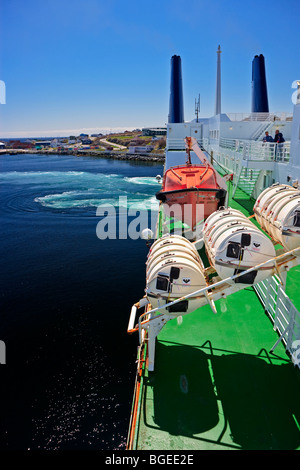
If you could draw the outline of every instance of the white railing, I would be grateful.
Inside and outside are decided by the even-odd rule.
[[[274,121],[291,121],[293,117],[293,113],[281,112],[277,112],[273,113],[226,113],[226,114],[229,118],[232,121]]]
[[[168,138],[167,140],[167,144],[166,149],[169,150],[185,150],[186,148],[185,143],[185,139],[183,138]],[[197,139],[197,142],[200,147],[201,148],[205,148],[205,150],[208,146],[208,139],[206,138],[202,138],[204,139]]]
[[[232,281],[253,271],[262,269],[271,263],[274,278],[276,273],[284,277],[286,270],[298,265],[300,260],[296,253],[300,250],[300,247],[294,249],[237,274],[208,285],[175,300],[165,299],[166,303],[164,305],[153,308],[149,303],[149,308],[138,318],[138,325],[133,329],[128,329],[128,333],[139,332],[139,342],[142,343],[144,337],[143,332],[148,331],[148,367],[149,371],[154,371],[155,344],[156,338],[162,328],[165,326],[166,322],[177,317],[179,313],[161,313],[162,310],[168,311],[169,307],[184,300],[192,298],[197,298],[199,308],[204,305],[209,304],[213,312],[216,313],[215,301],[220,299],[225,295],[230,295],[243,289],[245,287],[240,283],[236,283],[232,284]],[[298,316],[297,320],[299,327],[293,330],[293,340],[291,346],[291,352],[297,346],[300,339],[300,315],[286,295],[283,290],[283,293],[293,307]],[[136,324],[136,318],[137,309],[132,309],[130,314],[129,327]],[[292,328],[293,323],[291,317],[291,320],[279,339],[272,348],[273,351],[286,333],[288,328]],[[300,353],[300,346],[295,353],[293,362],[297,361],[297,351]],[[148,304],[148,300],[141,299],[144,305]],[[189,312],[180,312],[180,315],[187,315]],[[267,284],[264,289],[268,290]],[[288,307],[287,311],[293,310]]]
[[[230,149],[232,150],[241,151],[243,147],[243,142],[245,142],[246,141],[236,139],[226,138],[221,137],[219,145],[224,148]]]
[[[281,144],[278,144],[270,142],[262,143],[264,142],[245,142],[243,150],[243,159],[247,160],[256,161],[269,161],[288,162],[290,155],[290,142],[285,142]]]
[[[290,155],[290,141],[287,141],[281,144],[277,144],[273,142],[266,142],[251,140],[244,140],[225,138],[220,137],[219,145],[208,145],[210,144],[207,138],[197,139],[198,145],[209,152],[212,150],[216,150],[215,147],[218,146],[228,154],[227,157],[235,160],[236,158],[251,161],[265,161],[269,162],[276,161],[285,163],[289,161]],[[178,138],[174,138],[172,139],[168,139],[167,144],[167,151],[178,150],[184,151],[186,147],[184,139]]]
[[[285,142],[281,144],[277,144],[272,142],[265,142],[249,140],[243,140],[220,138],[220,147],[237,152],[242,155],[244,160],[259,161],[274,161],[285,162],[289,161],[290,153],[290,142]]]
[[[271,349],[272,352],[282,340],[285,345],[286,350],[290,353],[293,363],[300,368],[300,313],[293,304],[285,292],[280,282],[279,278],[275,275],[255,285],[254,288],[266,311],[274,325],[274,330],[277,330],[280,336]]]

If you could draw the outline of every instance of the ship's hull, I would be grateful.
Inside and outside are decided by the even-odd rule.
[[[299,396],[300,374],[300,300],[299,291],[300,199],[297,192],[287,205],[280,200],[267,198],[271,204],[252,207],[261,191],[277,182],[300,188],[299,139],[300,108],[298,102],[294,109],[293,127],[286,117],[254,112],[242,119],[231,119],[218,108],[215,116],[187,123],[177,119],[168,122],[165,170],[162,189],[158,195],[160,206],[156,239],[167,235],[165,222],[171,219],[169,209],[179,205],[178,225],[194,228],[222,206],[233,209],[224,226],[203,227],[202,237],[192,238],[202,262],[195,268],[191,249],[186,257],[178,242],[174,258],[167,250],[159,253],[168,260],[156,265],[158,258],[152,258],[151,273],[144,298],[136,304],[137,309],[146,306],[136,324],[136,310],[131,311],[128,333],[139,332],[138,364],[127,448],[131,450],[300,450],[300,405]],[[274,133],[279,126],[288,142],[292,134],[291,144],[267,144],[262,141],[265,132]],[[192,293],[176,298],[185,279],[194,284]],[[235,179],[224,184],[221,174]],[[184,219],[185,209],[190,206],[194,209]],[[208,170],[217,178],[208,182]],[[195,209],[202,202],[202,214]],[[193,305],[182,304],[192,299]]]
[[[162,328],[156,339],[155,356],[156,366],[153,372],[149,370],[148,354],[149,342],[146,334],[138,354],[137,387],[134,397],[127,449],[134,450],[281,450],[300,449],[300,405],[297,393],[300,384],[299,369],[288,360],[283,342],[278,344],[278,334],[272,327],[272,319],[267,315],[261,301],[253,287],[249,287],[215,302],[216,314],[212,313],[211,307],[207,304],[186,315],[179,313]],[[297,284],[300,268],[296,267],[288,272],[287,294],[291,293]],[[237,201],[229,200],[230,204],[235,210],[242,211],[249,217],[253,212],[247,212]],[[199,255],[205,260],[204,247]],[[276,353],[269,352],[276,344]],[[206,259],[206,267],[210,266]]]

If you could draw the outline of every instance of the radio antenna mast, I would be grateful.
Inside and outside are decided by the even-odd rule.
[[[198,122],[198,119],[200,111],[200,93],[198,96],[198,102],[196,98],[195,99],[195,108],[196,122]]]

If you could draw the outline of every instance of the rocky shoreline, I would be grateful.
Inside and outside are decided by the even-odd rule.
[[[103,158],[109,158],[119,160],[127,160],[149,162],[165,162],[165,155],[159,154],[133,154],[126,152],[107,151],[85,150],[79,150],[75,151],[67,150],[60,151],[38,150],[38,151],[30,149],[5,149],[0,152],[0,154],[7,154],[11,155],[24,154],[33,154],[56,155],[62,155],[85,156],[89,156]]]

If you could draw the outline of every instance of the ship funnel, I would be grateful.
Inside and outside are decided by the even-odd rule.
[[[180,123],[184,122],[183,96],[182,81],[181,58],[182,57],[174,55],[171,59],[171,72],[170,95],[169,110],[168,123]]]
[[[267,89],[265,69],[265,63],[264,56],[261,54],[255,56],[252,62],[252,113],[260,113],[269,112]]]

